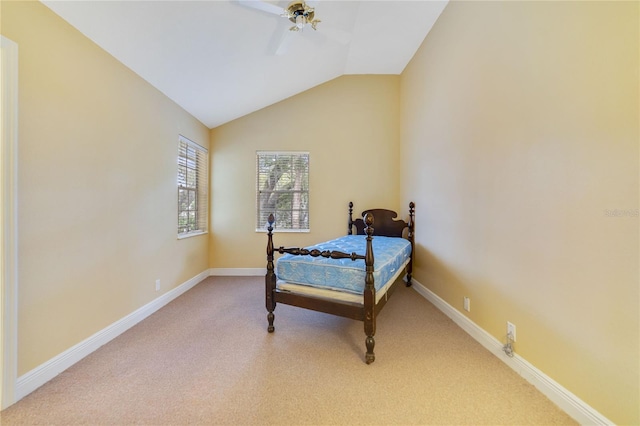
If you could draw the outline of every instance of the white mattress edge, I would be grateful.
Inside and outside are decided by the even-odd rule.
[[[336,300],[345,302],[356,303],[362,305],[364,304],[363,295],[350,292],[314,287],[313,286],[289,283],[284,281],[278,280],[276,284],[277,289],[296,294],[300,294],[332,300]],[[404,271],[410,259],[407,259],[390,279],[384,285],[380,290],[376,292],[376,305],[382,298],[386,296],[386,292]]]

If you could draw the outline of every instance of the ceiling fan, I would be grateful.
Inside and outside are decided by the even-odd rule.
[[[296,32],[302,32],[306,26],[310,26],[314,30],[318,30],[317,26],[321,21],[315,17],[315,9],[303,0],[293,0],[284,8],[268,2],[260,0],[236,0],[241,5],[287,19],[294,24],[288,31],[280,31],[276,30],[272,39],[270,53],[276,55],[282,55],[286,53],[292,41],[292,34]],[[351,33],[330,27],[325,27],[323,23],[322,31],[318,31],[319,34],[343,45],[349,44],[351,37]],[[314,0],[315,3],[320,0]]]
[[[302,31],[306,25],[310,24],[313,29],[317,31],[317,24],[322,21],[315,19],[315,9],[307,4],[304,0],[294,0],[284,9],[273,4],[258,0],[238,0],[242,5],[280,16],[289,19],[294,25],[288,29],[291,31]]]

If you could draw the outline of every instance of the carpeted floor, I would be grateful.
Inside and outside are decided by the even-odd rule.
[[[1,425],[36,424],[59,425],[150,425],[349,424],[533,425],[576,424],[573,420],[523,379],[486,350],[414,290],[400,285],[378,318],[376,341],[376,361],[369,366],[364,363],[364,331],[360,322],[282,305],[276,307],[275,334],[267,333],[263,277],[211,277],[0,414]]]

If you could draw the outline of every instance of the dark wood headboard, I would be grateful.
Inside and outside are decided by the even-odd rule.
[[[410,227],[410,224],[401,219],[396,219],[398,215],[396,212],[385,209],[370,209],[362,212],[362,217],[367,213],[371,213],[374,218],[373,226],[374,230],[373,236],[403,237],[402,236],[404,229]],[[362,218],[352,219],[353,203],[349,202],[349,212],[348,235],[352,235],[352,229],[355,225],[357,235],[365,235],[365,228],[366,226]],[[413,216],[413,203],[410,204],[410,216]]]

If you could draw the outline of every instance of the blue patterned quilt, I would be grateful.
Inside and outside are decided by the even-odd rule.
[[[307,285],[316,287],[350,292],[357,294],[363,294],[365,279],[365,260],[337,259],[329,259],[321,257],[301,256],[285,254],[277,260],[275,271],[278,279],[289,283]],[[405,263],[411,254],[411,245],[408,240],[401,238],[374,236],[372,241],[374,257],[374,286],[377,292],[388,282]],[[354,252],[360,255],[366,255],[366,236],[360,235],[348,235],[336,239],[305,248],[310,249],[338,251],[350,254]]]

